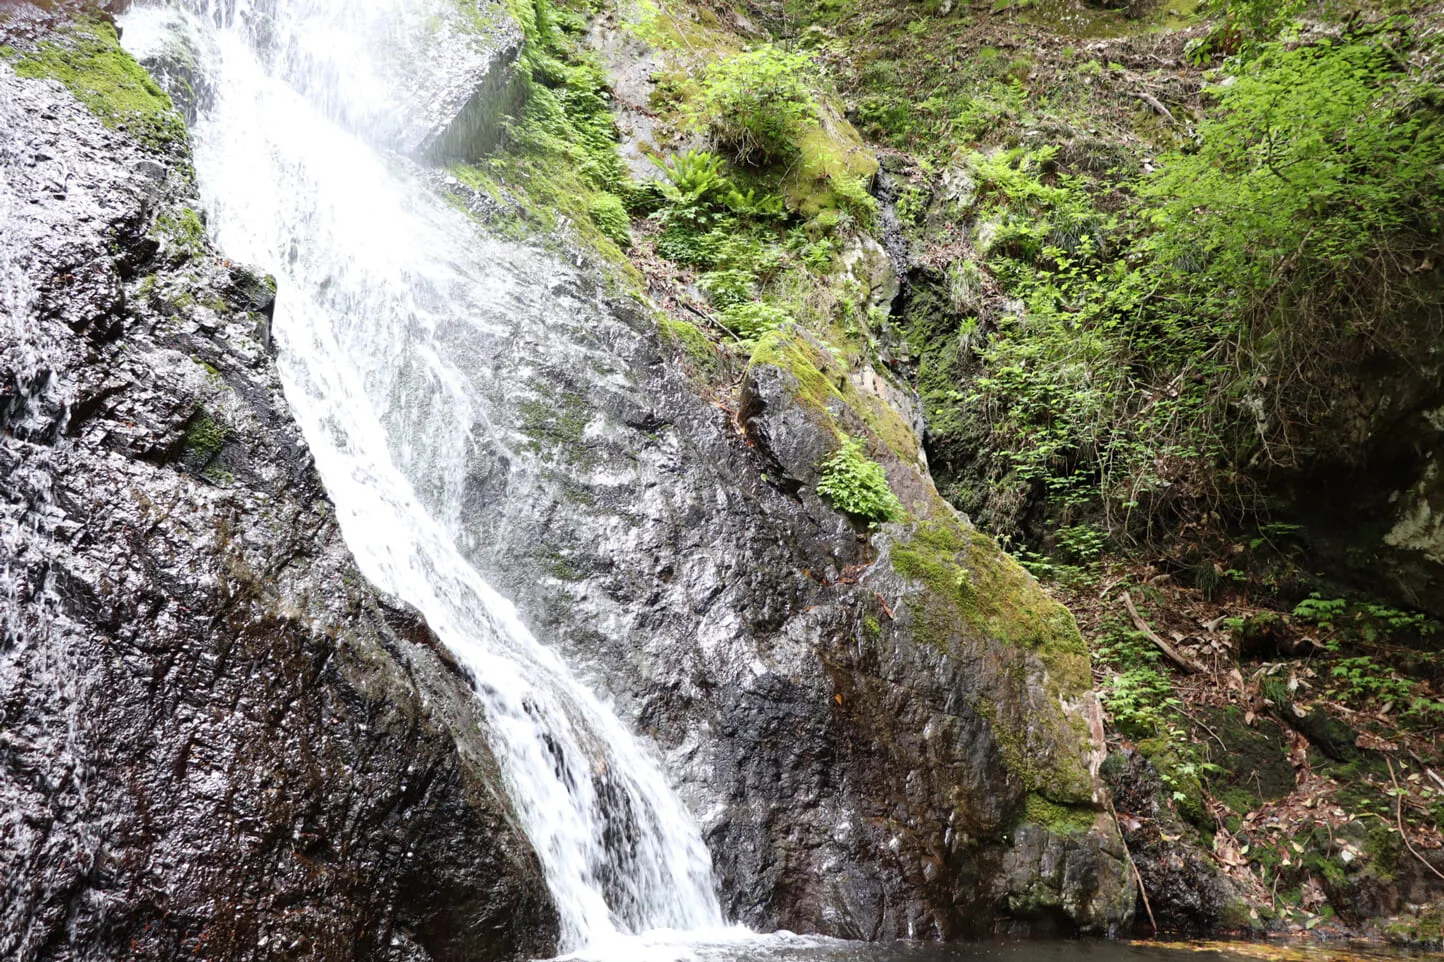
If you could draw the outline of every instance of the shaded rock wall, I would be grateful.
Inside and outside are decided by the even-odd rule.
[[[772,357],[754,357],[736,414],[687,371],[705,358],[657,337],[657,320],[633,301],[605,295],[588,273],[557,264],[548,271],[546,310],[483,344],[468,330],[441,346],[468,375],[485,417],[474,425],[463,514],[464,551],[511,597],[538,636],[554,640],[616,699],[622,716],[658,743],[680,790],[702,821],[730,914],[747,924],[860,938],[957,937],[995,931],[1106,930],[1130,917],[1134,898],[1114,825],[1100,810],[1091,769],[1099,736],[1083,647],[1069,616],[991,542],[939,500],[923,465],[910,417],[819,358],[799,380],[782,344]],[[816,460],[836,445],[838,429],[865,437],[916,520],[870,535],[817,497]],[[897,560],[910,547],[915,565]]]
[[[271,285],[220,258],[203,238],[183,140],[142,145],[132,105],[102,115],[79,103],[76,88],[40,76],[23,54],[39,39],[68,48],[78,41],[32,10],[17,49],[0,62],[0,414],[0,955],[7,959],[508,959],[549,954],[557,922],[536,858],[510,816],[468,684],[415,613],[374,593],[354,568],[266,352]],[[123,59],[109,25],[97,19],[83,28],[84,42]],[[159,91],[132,88],[151,111],[170,111]]]

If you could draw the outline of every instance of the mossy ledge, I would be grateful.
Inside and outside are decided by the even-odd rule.
[[[58,79],[86,107],[108,127],[124,132],[151,147],[166,150],[186,143],[186,128],[168,96],[120,45],[114,24],[100,15],[86,15],[32,49],[0,47],[0,57],[9,62],[19,77],[35,79]]]
[[[1037,825],[1056,835],[1073,836],[1086,834],[1094,828],[1098,818],[1098,812],[1090,806],[1060,805],[1035,792],[1026,795],[1020,823]]]
[[[820,413],[823,422],[840,442],[851,426],[845,422],[855,419],[857,429],[865,428],[884,447],[904,463],[916,463],[919,449],[917,436],[896,410],[880,398],[859,391],[850,379],[848,366],[830,353],[821,343],[795,325],[785,325],[758,338],[750,358],[749,366],[771,365],[791,374],[798,384],[797,400]]]
[[[926,589],[906,600],[912,639],[954,658],[979,658],[1016,697],[1006,700],[1014,709],[1002,713],[994,702],[981,699],[973,709],[988,722],[1003,765],[1027,789],[1053,804],[1093,811],[1093,776],[1086,765],[1091,739],[1082,711],[1092,692],[1087,650],[1073,617],[1063,606],[1049,597],[1029,574],[989,538],[953,516],[919,522],[906,537],[888,546],[893,572]],[[1049,826],[1025,814],[1025,820]]]

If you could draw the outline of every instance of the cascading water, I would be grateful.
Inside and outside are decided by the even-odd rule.
[[[372,68],[378,44],[405,53],[410,29],[429,20],[427,5],[405,0],[278,0],[262,9],[241,0],[198,11],[192,27],[217,97],[193,130],[197,174],[216,238],[228,255],[273,271],[280,279],[274,326],[286,395],[312,449],[359,567],[379,586],[414,604],[474,677],[513,805],[540,858],[563,921],[562,946],[571,950],[646,930],[716,930],[722,927],[708,852],[690,815],[668,786],[656,763],[601,701],[578,682],[554,652],[531,636],[510,604],[488,585],[456,549],[465,453],[474,444],[504,445],[504,439],[475,437],[486,417],[468,393],[466,380],[434,345],[438,331],[463,327],[480,340],[509,336],[515,317],[537,313],[523,284],[527,254],[479,238],[475,226],[407,176],[407,164],[387,153],[402,127],[392,79]],[[168,36],[181,11],[139,6],[125,17],[125,42],[139,54]]]

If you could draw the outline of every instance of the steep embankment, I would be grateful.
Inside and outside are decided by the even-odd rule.
[[[584,272],[555,267],[544,325],[517,321],[516,334],[484,351],[458,342],[445,349],[466,360],[495,442],[469,453],[464,547],[540,635],[555,638],[618,697],[623,714],[656,740],[703,825],[730,911],[745,923],[866,938],[961,936],[995,931],[1110,930],[1129,919],[1135,894],[1095,774],[1101,737],[1084,647],[1070,616],[1031,577],[936,495],[920,446],[917,408],[907,387],[871,360],[867,331],[897,288],[884,248],[854,226],[875,207],[865,185],[875,166],[837,110],[801,87],[799,110],[821,112],[803,162],[784,175],[786,197],[707,156],[686,155],[665,182],[634,139],[617,148],[607,78],[629,72],[647,93],[665,73],[667,56],[699,44],[666,35],[669,14],[652,13],[660,49],[611,18],[543,4],[518,12],[528,39],[518,71],[527,94],[500,137],[437,180],[454,202],[494,230],[535,235],[591,264]],[[717,339],[719,310],[730,311],[741,337]],[[640,266],[654,299],[677,312],[666,316],[640,298]],[[685,311],[712,327],[712,338],[680,315]],[[798,296],[784,305],[774,293],[788,284]],[[644,117],[657,110],[619,95]]]
[[[555,582],[605,629],[581,639],[564,609],[543,616],[616,679],[628,638],[654,639],[658,620],[689,637],[695,617],[666,599],[679,586],[702,615],[700,674],[674,675],[671,643],[648,639],[640,673],[675,679],[659,691],[631,680],[636,716],[666,734],[715,699],[716,651],[744,625],[770,632],[800,605],[835,614],[878,590],[855,635],[886,646],[842,665],[883,674],[898,703],[961,691],[971,727],[998,685],[900,666],[937,625],[1004,640],[1038,602],[1012,603],[994,564],[958,553],[973,538],[936,496],[932,483],[1057,585],[1083,619],[1109,710],[1109,778],[1160,928],[1190,932],[1374,927],[1401,939],[1437,937],[1438,839],[1438,628],[1418,614],[1339,596],[1338,579],[1430,608],[1437,569],[1428,552],[1440,318],[1437,279],[1437,56],[1427,4],[1390,23],[1364,9],[1351,16],[1262,5],[1000,5],[824,3],[527,7],[529,101],[512,116],[499,147],[451,169],[469,209],[508,230],[567,228],[668,311],[659,323],[676,359],[752,448],[746,455],[722,447],[708,418],[667,413],[675,388],[651,373],[648,414],[702,448],[698,493],[726,491],[723,527],[689,509],[670,519],[611,525],[609,552],[578,549],[565,530],[591,521],[564,508],[535,520],[538,543],[556,545]],[[548,472],[574,479],[611,469],[594,389],[569,386],[564,415],[543,395],[522,427],[555,456]],[[802,563],[771,547],[766,522],[786,509],[827,526],[850,513],[860,543],[840,554],[796,523],[779,535]],[[865,769],[938,771],[906,742],[867,717],[849,745],[887,746],[887,760]],[[762,618],[709,620],[732,595],[791,599]],[[686,487],[655,462],[639,471],[659,510]],[[969,800],[988,790],[979,758],[942,774]],[[1141,626],[1165,624],[1186,665],[1174,676]],[[755,562],[740,568],[694,559],[750,537]],[[879,575],[887,566],[929,590],[899,606]],[[829,754],[802,805],[846,782]],[[680,770],[713,763],[703,740],[682,739]],[[987,886],[944,861],[933,877],[959,879],[954,899]],[[1281,151],[1307,188],[1270,172],[1263,143]],[[1105,567],[1099,554],[1141,544],[1144,562]],[[843,688],[825,713],[813,703],[809,720],[857,712]],[[511,581],[538,613],[552,589]],[[805,566],[828,593],[785,577],[788,566]],[[1006,757],[1016,720],[988,726]],[[773,758],[777,748],[753,738],[748,758]],[[1027,916],[1029,899],[1013,890],[1009,910]],[[716,845],[730,880],[738,856]],[[1255,115],[1252,97],[1286,106]],[[1022,821],[1049,815],[1037,796]],[[888,526],[903,511],[921,527]],[[977,597],[996,606],[976,620]]]
[[[417,615],[368,589],[341,541],[332,510],[281,394],[268,345],[272,284],[223,259],[206,240],[192,182],[185,131],[169,101],[119,46],[108,18],[75,4],[69,9],[6,8],[0,32],[0,311],[0,885],[0,953],[8,959],[265,958],[496,959],[543,956],[554,946],[556,919],[537,864],[503,797],[469,684]]]

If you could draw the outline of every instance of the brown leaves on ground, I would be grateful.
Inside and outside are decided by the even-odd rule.
[[[1444,848],[1444,837],[1434,815],[1444,795],[1444,750],[1440,730],[1405,726],[1388,704],[1345,704],[1335,696],[1329,657],[1318,643],[1295,647],[1293,656],[1275,653],[1241,661],[1236,628],[1241,621],[1266,612],[1287,621],[1287,614],[1239,599],[1212,600],[1143,565],[1109,567],[1091,584],[1056,590],[1075,614],[1086,638],[1099,638],[1107,621],[1130,620],[1121,598],[1128,590],[1148,628],[1200,668],[1197,672],[1172,671],[1179,726],[1212,757],[1231,749],[1205,719],[1209,709],[1238,708],[1244,724],[1256,730],[1268,719],[1279,725],[1287,760],[1294,770],[1295,789],[1283,798],[1261,801],[1246,812],[1236,812],[1210,794],[1205,803],[1218,825],[1212,840],[1213,859],[1256,909],[1265,909],[1292,931],[1311,931],[1322,922],[1327,900],[1321,878],[1303,870],[1312,834],[1322,828],[1334,856],[1347,863],[1368,857],[1343,829],[1351,824],[1380,827],[1397,837],[1401,823],[1414,858]],[[1382,754],[1399,773],[1393,778],[1380,765],[1362,769],[1343,784],[1327,773],[1342,766],[1314,763],[1320,757],[1303,734],[1283,721],[1286,706],[1274,705],[1265,688],[1277,696],[1281,687],[1300,714],[1319,710],[1357,731],[1356,748]],[[1279,899],[1279,878],[1303,876],[1287,905]],[[1263,946],[1256,958],[1300,960],[1278,946]],[[1097,665],[1094,674],[1106,685],[1112,669]],[[1111,729],[1108,738],[1115,748],[1127,740]],[[1313,626],[1289,626],[1293,636],[1304,635]],[[1119,818],[1132,820],[1138,828],[1138,816],[1122,812]],[[1158,660],[1162,670],[1172,667],[1166,659]],[[1199,944],[1212,952],[1215,943]]]

